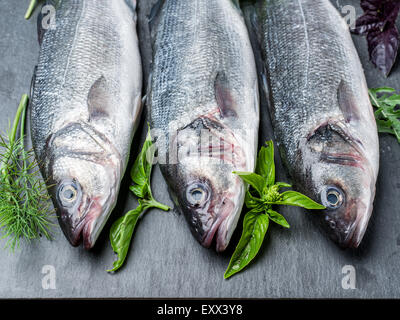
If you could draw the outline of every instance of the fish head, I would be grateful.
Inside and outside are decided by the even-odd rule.
[[[320,126],[307,140],[307,156],[304,160],[307,190],[302,190],[326,207],[318,217],[331,239],[342,247],[358,247],[365,233],[373,208],[373,202],[375,194],[375,186],[377,174],[377,166],[374,162],[374,158],[365,153],[365,143],[351,135],[344,125],[338,122],[332,122]]]
[[[160,166],[167,180],[171,193],[177,206],[183,213],[195,238],[205,247],[209,248],[215,238],[216,248],[218,252],[224,251],[228,245],[239,218],[244,200],[245,188],[241,179],[232,172],[242,167],[243,157],[240,147],[232,132],[223,128],[219,123],[208,118],[199,118],[179,132],[174,142],[178,150],[178,156],[177,163],[173,165]]]
[[[232,174],[232,170],[206,159],[199,159],[195,163],[186,158],[181,165],[181,169],[176,172],[180,172],[179,183],[175,185],[173,192],[176,196],[176,200],[190,226],[192,233],[199,242],[206,248],[210,247],[214,239],[216,240],[216,250],[219,252],[224,251],[228,245],[233,232],[236,226],[243,205],[244,187],[239,178]]]
[[[75,145],[68,143],[69,137],[59,135],[48,149],[48,155],[52,159],[47,167],[49,179],[50,191],[61,229],[72,246],[78,246],[82,241],[85,248],[89,249],[93,247],[116,202],[120,177],[120,165],[118,159],[106,151],[101,152],[86,143],[80,147],[81,140],[77,137]],[[73,145],[73,150],[64,149]]]

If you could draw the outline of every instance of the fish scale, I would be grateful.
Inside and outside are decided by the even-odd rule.
[[[259,119],[258,92],[257,76],[254,58],[248,34],[241,12],[230,0],[166,0],[162,4],[151,25],[153,44],[152,80],[149,95],[150,116],[160,154],[166,154],[165,159],[169,161],[160,163],[161,170],[167,182],[173,199],[186,218],[196,239],[207,248],[216,237],[217,251],[225,250],[239,218],[244,198],[244,184],[232,171],[253,171],[257,146]],[[181,154],[182,158],[175,162],[175,154]],[[205,132],[210,135],[207,140],[202,136]]]
[[[357,247],[361,241],[371,214],[379,163],[379,146],[376,125],[361,64],[350,35],[349,29],[344,20],[328,0],[260,0],[256,5],[258,20],[261,32],[261,46],[264,57],[270,102],[269,106],[276,139],[283,158],[298,188],[314,199],[323,203],[328,208],[320,216],[323,225],[333,239],[341,245]],[[328,196],[332,201],[339,200],[333,205],[327,200]]]
[[[158,107],[151,110],[153,121],[157,127],[167,124],[180,117],[188,115],[192,118],[196,118],[210,110],[208,105],[214,102],[214,90],[209,89],[214,86],[215,77],[217,70],[229,69],[232,81],[237,81],[241,78],[245,81],[252,77],[246,75],[245,69],[248,64],[243,63],[235,70],[232,63],[238,60],[240,52],[237,48],[240,37],[234,37],[235,28],[228,23],[232,12],[236,8],[231,8],[228,14],[221,4],[227,1],[167,1],[163,8],[162,19],[157,30],[156,44],[158,49],[154,58],[154,65],[158,67],[153,70],[152,76],[161,80],[154,83],[151,94],[152,104]],[[205,28],[197,28],[196,23],[207,18],[209,25]],[[172,101],[177,105],[174,109],[168,108]],[[175,51],[177,47],[186,54],[180,54]],[[221,24],[225,25],[224,30],[220,32]],[[233,83],[232,87],[237,88],[237,84]],[[197,113],[192,112],[196,106]],[[231,59],[220,59],[225,56]],[[241,103],[243,98],[238,99]]]
[[[132,138],[140,119],[142,82],[142,71],[136,31],[136,0],[68,0],[56,1],[48,0],[44,5],[52,5],[55,10],[55,26],[44,30],[41,22],[44,17],[40,16],[38,23],[41,46],[38,65],[33,81],[31,107],[31,130],[34,149],[41,166],[42,175],[49,184],[52,197],[62,229],[72,245],[78,245],[82,239],[87,250],[94,245],[116,202],[121,180],[127,166]]]

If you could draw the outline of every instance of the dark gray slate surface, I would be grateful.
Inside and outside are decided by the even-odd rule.
[[[94,250],[90,252],[69,245],[57,227],[54,242],[43,241],[29,245],[25,244],[14,254],[0,249],[0,298],[29,297],[250,297],[341,297],[364,298],[400,297],[400,172],[398,168],[400,157],[400,147],[393,137],[382,135],[381,140],[381,165],[374,213],[361,249],[343,251],[330,242],[314,225],[311,219],[302,210],[294,208],[282,208],[292,227],[289,231],[275,226],[271,226],[260,254],[247,270],[228,281],[223,280],[223,274],[233,249],[232,245],[224,255],[202,248],[191,235],[183,217],[172,212],[166,213],[155,210],[148,213],[139,224],[126,265],[120,272],[112,276],[104,271],[113,264],[114,255],[107,238],[111,222],[135,205],[134,199],[126,192],[129,180],[125,179],[118,205]],[[22,18],[29,1],[0,0],[0,129],[5,130],[16,109],[21,95],[28,92],[33,68],[37,60],[39,48],[36,39],[36,19],[27,22]],[[356,36],[355,41],[360,53],[370,87],[388,85],[400,90],[400,67],[398,62],[395,71],[389,79],[385,79],[368,61],[365,39]],[[156,196],[159,200],[172,205],[163,180],[157,167],[152,178]],[[344,290],[341,284],[343,276],[342,269],[344,265],[353,265],[356,271],[356,290]],[[46,264],[54,267],[56,279],[56,289],[43,289],[43,268]],[[263,111],[261,141],[271,137],[266,115]],[[148,13],[151,1],[145,0],[140,2],[141,17]],[[357,0],[333,0],[336,5],[354,4],[360,14]],[[142,37],[143,51],[147,53],[149,43],[147,37]],[[133,155],[144,136],[135,140],[133,147]],[[286,179],[284,169],[280,167],[280,179]],[[234,236],[233,242],[237,241],[240,234],[240,226]],[[145,24],[141,24],[141,35],[146,35]],[[145,66],[148,66],[149,57],[144,54]]]

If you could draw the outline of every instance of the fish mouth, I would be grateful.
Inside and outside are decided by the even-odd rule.
[[[65,236],[72,246],[76,247],[83,243],[84,248],[87,250],[91,249],[94,245],[112,210],[107,200],[103,206],[100,198],[95,198],[90,201],[88,207],[78,221],[74,220],[74,216],[63,215],[59,216],[59,223]]]
[[[223,222],[227,219],[229,213],[228,213],[223,216],[216,219],[212,226],[211,227],[204,235],[202,242],[201,240],[201,245],[206,248],[210,247],[215,237],[216,237],[216,248],[217,252],[221,252],[224,251],[227,246],[227,244],[223,235],[227,233],[226,232],[222,227]]]
[[[188,205],[187,199],[176,199],[177,203],[181,204],[182,212],[189,225],[191,233],[200,244],[206,248],[210,248],[214,240],[216,240],[216,252],[223,252],[227,247],[238,222],[244,201],[244,186],[239,179],[235,180],[239,187],[238,191],[225,192],[219,195],[213,195],[217,198],[213,199],[208,194],[204,203],[195,207]],[[198,184],[190,184],[189,186],[195,185],[195,190],[200,189]]]
[[[238,222],[240,215],[243,203],[241,195],[245,191],[241,190],[239,195],[235,201],[226,197],[223,201],[223,205],[218,217],[214,222],[209,230],[205,232],[201,241],[200,242],[204,247],[209,248],[215,238],[216,244],[216,252],[223,252],[227,247]]]
[[[91,200],[89,205],[83,214],[81,218],[77,221],[74,219],[74,215],[67,215],[62,213],[59,219],[59,223],[63,232],[65,236],[72,246],[76,247],[83,243],[85,249],[90,249],[93,247],[95,240],[92,236],[92,232],[95,221],[100,216],[103,211],[98,200]]]
[[[349,229],[350,230],[341,245],[346,248],[358,248],[363,238],[367,228],[369,219],[372,213],[373,208],[371,203],[369,208],[362,210],[363,208],[357,213],[356,219],[352,225]]]
[[[338,212],[336,216],[330,216],[329,212],[325,217],[325,225],[331,239],[344,249],[349,248],[358,248],[363,238],[367,228],[369,219],[372,213],[372,201],[368,206],[360,200],[356,201],[353,200],[344,211]]]
[[[80,245],[82,241],[85,249],[91,249],[93,246],[90,235],[90,231],[92,222],[90,221],[86,221],[84,218],[79,224],[77,227],[73,228],[67,223],[61,223],[60,221],[60,224],[65,236],[72,246],[76,247]]]
[[[362,234],[360,237],[360,232],[358,231],[358,227],[355,225],[350,232],[343,242],[341,244],[342,247],[347,248],[358,248],[362,240]]]

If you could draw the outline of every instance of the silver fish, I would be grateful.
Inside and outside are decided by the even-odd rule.
[[[39,62],[33,79],[31,109],[31,131],[35,154],[41,165],[42,175],[49,185],[61,228],[72,245],[77,246],[83,238],[84,248],[92,248],[116,203],[121,180],[126,168],[133,136],[140,118],[141,106],[142,72],[136,29],[136,0],[64,0],[46,2],[45,15],[39,17],[39,41],[41,45]],[[52,12],[51,8],[55,9],[55,15],[46,28],[42,28],[44,19],[49,20],[47,12]]]
[[[151,26],[154,52],[151,88],[148,94],[153,131],[158,147],[158,159],[162,172],[177,206],[184,214],[195,237],[203,246],[209,247],[216,238],[216,251],[223,251],[227,246],[238,221],[244,201],[245,187],[241,179],[231,172],[235,171],[254,171],[257,147],[259,120],[259,103],[257,75],[254,58],[247,30],[239,8],[230,0],[165,0],[153,11]]]
[[[270,112],[276,137],[282,156],[297,186],[300,190],[327,207],[320,215],[322,224],[332,239],[344,247],[358,247],[364,235],[372,210],[379,164],[379,145],[375,120],[368,96],[367,86],[361,63],[351,38],[349,28],[338,12],[328,0],[262,0],[257,5],[257,13],[261,34],[261,46],[265,61],[267,90],[270,97]]]

